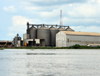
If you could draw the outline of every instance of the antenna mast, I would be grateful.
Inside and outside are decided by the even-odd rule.
[[[60,10],[60,26],[64,25],[63,24],[62,19],[62,10]]]

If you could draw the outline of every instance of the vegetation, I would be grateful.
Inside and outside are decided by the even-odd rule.
[[[8,49],[68,49],[68,47],[13,47],[11,48],[5,48]]]
[[[87,46],[81,46],[77,44],[76,45],[68,47],[14,47],[8,48],[6,47],[2,48],[1,46],[0,50],[7,49],[100,49],[100,46],[95,47]]]
[[[2,46],[1,48],[0,46],[0,50],[3,50]]]
[[[68,47],[68,49],[100,49],[100,46],[95,47],[89,46],[81,46],[78,44],[76,44],[76,45]]]

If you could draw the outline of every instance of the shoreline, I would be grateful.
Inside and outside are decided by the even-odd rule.
[[[100,49],[100,47],[82,47],[78,48],[68,47],[13,47],[9,48],[5,47],[1,47],[3,48],[0,48],[0,50],[9,49]]]
[[[77,44],[76,45],[68,47],[0,47],[0,50],[7,49],[100,49],[100,46],[81,46]]]

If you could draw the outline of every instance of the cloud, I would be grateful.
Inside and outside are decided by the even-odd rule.
[[[100,9],[97,8],[100,8],[100,5],[96,3],[94,4],[93,4],[89,2],[88,2],[84,4],[79,3],[81,4],[76,3],[78,4],[70,4],[72,3],[68,4],[59,5],[49,6],[40,6],[42,5],[37,6],[33,5],[35,6],[26,6],[25,5],[24,10],[35,13],[36,12],[39,14],[36,16],[40,17],[44,17],[45,18],[47,17],[50,18],[48,17],[53,18],[51,17],[59,18],[60,13],[60,9],[62,9],[62,15],[63,17],[74,18],[74,19],[77,18],[75,19],[79,18],[77,19],[85,18],[89,18],[93,19],[99,17],[100,17],[99,15],[100,11]]]
[[[22,36],[25,32],[26,34],[26,26],[27,28],[26,23],[28,22],[32,22],[32,19],[27,18],[22,16],[13,16],[12,19],[12,26],[7,29],[9,29],[8,36],[14,37],[18,32],[20,36],[21,35]]]
[[[60,13],[56,13],[60,10],[54,10],[51,12],[40,12],[40,17],[47,18],[54,18],[58,16],[59,16]]]
[[[100,26],[72,26],[70,27],[76,31],[87,32],[96,32],[100,33]]]
[[[44,7],[40,6],[25,6],[24,9],[30,11],[28,10],[32,11],[36,11],[34,12],[39,11],[37,12],[44,11],[53,11],[51,10],[56,9],[60,6],[42,6]]]
[[[84,3],[88,1],[89,0],[27,0],[29,1],[25,0],[23,1],[27,1],[23,3],[27,3],[27,2],[31,4],[31,5],[42,6],[46,6],[59,5],[65,4],[76,3]]]
[[[25,17],[21,16],[14,16],[13,15],[12,20],[14,26],[21,25],[25,25],[26,23],[26,22],[30,21],[31,23],[32,19],[29,19]]]
[[[100,3],[100,0],[97,0],[98,3]]]
[[[4,7],[3,10],[9,12],[15,12],[16,10],[14,6],[10,6],[8,7]]]
[[[77,4],[79,5],[74,4],[71,6],[65,5],[61,6],[62,9],[64,13],[62,13],[68,17],[73,18],[95,18],[99,16],[100,10],[96,8],[99,8],[100,6],[100,5],[96,4],[98,5],[93,5],[89,3],[86,4]],[[65,9],[65,7],[66,7],[66,8]],[[67,10],[66,11],[66,9],[67,9]]]

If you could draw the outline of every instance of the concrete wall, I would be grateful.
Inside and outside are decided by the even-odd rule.
[[[66,34],[62,32],[60,32],[56,34],[56,47],[66,47]]]

